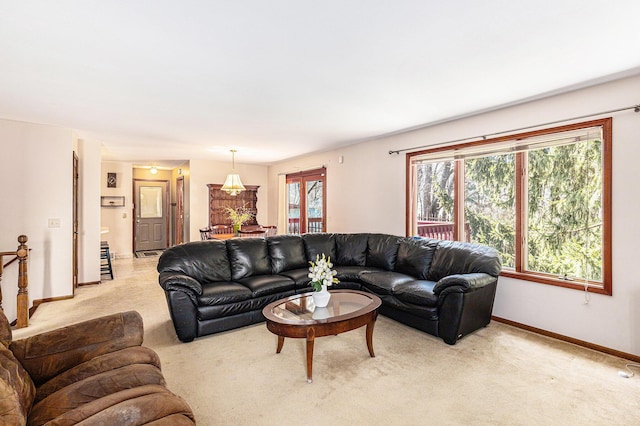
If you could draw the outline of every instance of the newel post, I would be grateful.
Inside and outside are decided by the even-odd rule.
[[[28,239],[26,235],[20,235],[18,238],[19,245],[16,254],[19,260],[18,288],[17,301],[17,317],[16,328],[23,328],[28,326],[28,321],[29,317],[28,312],[28,273],[27,269],[28,249],[26,243]]]

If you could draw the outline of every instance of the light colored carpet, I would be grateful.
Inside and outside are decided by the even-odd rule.
[[[78,289],[74,299],[42,304],[35,313],[28,328],[13,331],[16,339],[86,319],[124,310],[139,310],[145,321],[145,344],[159,353],[169,388],[186,399],[192,407],[199,425],[349,425],[372,424],[396,425],[455,424],[493,425],[592,424],[640,424],[640,377],[620,378],[617,373],[626,364],[625,360],[524,331],[496,322],[450,346],[438,339],[382,316],[378,319],[374,333],[375,358],[369,358],[363,328],[336,336],[318,338],[315,344],[312,384],[306,384],[304,340],[286,339],[281,355],[275,353],[277,338],[261,324],[205,337],[188,344],[180,343],[175,336],[162,290],[157,283],[156,258],[116,259],[114,263],[115,280]]]

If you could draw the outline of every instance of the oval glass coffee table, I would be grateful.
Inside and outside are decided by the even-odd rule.
[[[262,310],[266,320],[267,329],[278,336],[278,340],[276,353],[281,353],[285,338],[306,338],[307,378],[308,383],[312,383],[312,368],[314,341],[316,337],[335,335],[361,327],[366,325],[366,341],[370,356],[375,357],[372,340],[374,327],[381,301],[378,297],[372,294],[354,290],[331,290],[331,300],[325,309],[316,307],[313,300],[312,293],[299,294],[269,304]]]

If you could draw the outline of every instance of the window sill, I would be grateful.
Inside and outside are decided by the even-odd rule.
[[[570,281],[553,277],[548,275],[544,275],[512,271],[508,270],[503,270],[500,275],[505,277],[523,280],[549,285],[577,290],[581,291],[585,291],[585,280],[578,280]],[[599,294],[611,296],[611,290],[607,291],[602,282],[595,282],[593,283],[589,283],[588,290],[589,293]]]

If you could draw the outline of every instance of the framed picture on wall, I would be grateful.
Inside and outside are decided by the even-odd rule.
[[[115,188],[117,185],[117,180],[116,173],[107,173],[107,187],[110,188]]]

